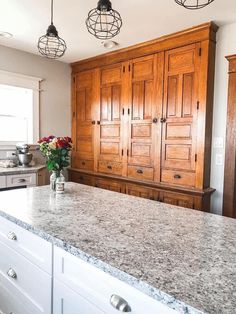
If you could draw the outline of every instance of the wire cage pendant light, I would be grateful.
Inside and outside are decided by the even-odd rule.
[[[110,39],[114,37],[119,33],[122,26],[122,19],[118,11],[112,9],[112,5],[110,0],[99,0],[96,8],[92,9],[88,14],[88,18],[86,20],[86,25],[89,32],[97,38],[99,39],[106,40]]]
[[[46,34],[46,35],[41,36],[38,41],[38,49],[41,55],[51,59],[56,59],[61,57],[64,55],[67,48],[66,43],[63,39],[58,36],[58,32],[56,28],[53,23],[53,0],[51,0],[51,23],[48,28]]]
[[[190,9],[195,10],[203,8],[207,6],[213,2],[215,0],[175,0],[176,3],[182,6],[187,9]]]

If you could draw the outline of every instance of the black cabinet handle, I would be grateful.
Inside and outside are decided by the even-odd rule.
[[[96,123],[96,121],[94,119],[92,122],[92,125],[95,125]]]
[[[157,123],[158,122],[158,118],[153,118],[153,123]]]
[[[181,176],[177,174],[178,175],[174,175],[174,178],[177,179],[181,179]]]
[[[113,168],[111,167],[113,166],[109,165],[106,167],[111,170]]]
[[[166,122],[166,118],[162,118],[160,119],[161,123],[165,123]]]
[[[84,160],[82,163],[83,167],[85,164]]]
[[[97,125],[100,125],[100,121],[97,121]]]
[[[138,174],[143,174],[143,170],[139,169],[137,171]]]

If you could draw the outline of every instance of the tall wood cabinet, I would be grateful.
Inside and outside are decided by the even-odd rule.
[[[209,187],[210,167],[210,155],[212,120],[212,109],[216,26],[212,23],[208,23],[149,42],[72,64],[72,92],[73,96],[72,107],[73,118],[72,129],[74,148],[72,155],[72,167],[69,171],[71,181],[78,182],[110,190],[151,199],[185,207],[208,211],[210,206],[210,195],[214,190]]]

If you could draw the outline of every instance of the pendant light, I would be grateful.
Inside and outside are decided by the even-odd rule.
[[[187,9],[190,9],[195,10],[203,8],[212,3],[215,0],[175,0],[176,3],[182,6]]]
[[[90,33],[96,37],[96,38],[104,40],[110,39],[114,37],[119,33],[122,26],[122,20],[120,15],[117,11],[112,9],[112,5],[110,0],[99,0],[96,8],[92,9],[88,14],[88,17],[86,21],[86,25],[89,32]]]
[[[58,36],[58,32],[56,28],[53,23],[53,0],[51,0],[51,23],[48,28],[46,34],[46,35],[41,36],[38,41],[38,49],[41,55],[51,59],[56,59],[62,57],[67,49],[66,44],[64,40]]]

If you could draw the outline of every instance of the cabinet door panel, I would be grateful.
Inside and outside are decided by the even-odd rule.
[[[126,187],[126,194],[143,198],[154,200],[158,200],[159,196],[159,193],[156,191],[155,191],[152,189],[139,186],[130,184],[127,184]]]
[[[164,202],[165,203],[177,206],[188,208],[194,208],[194,197],[190,195],[185,195],[176,193],[168,192],[160,192],[160,201]]]
[[[100,76],[100,129],[99,136],[98,159],[98,166],[101,161],[114,162],[122,162],[122,121],[121,117],[123,108],[122,107],[122,101],[123,79],[122,64],[118,64],[111,67],[102,68]],[[100,166],[100,172],[103,172]]]
[[[54,293],[53,310],[53,314],[104,314],[106,313],[102,311],[93,304],[86,299],[64,285],[57,280],[55,280],[54,283]]]
[[[72,124],[75,125],[74,130],[75,135],[73,139],[75,145],[74,150],[72,154],[72,166],[78,168],[82,165],[81,160],[94,160],[94,151],[93,130],[93,126],[92,122],[94,114],[94,81],[95,77],[94,75],[94,71],[86,71],[77,74],[75,78],[75,83],[76,85],[74,97],[74,110],[73,119],[76,122]]]
[[[145,166],[154,167],[158,168],[158,166],[160,135],[159,124],[153,122],[153,119],[159,117],[161,112],[163,68],[164,62],[162,54],[158,54],[132,60],[131,64],[130,85],[130,104],[129,127],[130,132],[129,139],[129,150],[128,165]],[[157,180],[158,172],[156,172],[155,180]]]
[[[166,120],[163,124],[162,133],[162,168],[168,168],[195,171],[196,137],[196,130],[198,91],[198,79],[199,57],[198,53],[199,49],[199,44],[195,44],[189,46],[168,51],[165,56],[165,79],[164,102],[163,115]]]

